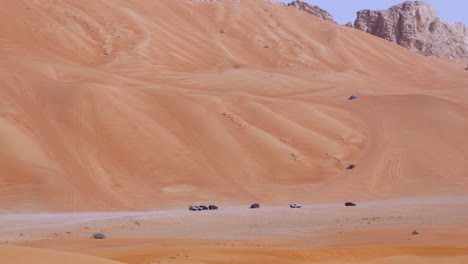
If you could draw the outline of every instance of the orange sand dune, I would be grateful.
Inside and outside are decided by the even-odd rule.
[[[274,5],[261,0],[201,3],[179,0],[139,1],[11,0],[2,2],[0,36],[0,132],[0,210],[4,212],[28,212],[146,210],[194,202],[210,202],[238,204],[254,201],[276,204],[294,201],[305,203],[340,202],[351,199],[359,201],[397,197],[458,195],[466,192],[468,143],[466,138],[468,110],[467,73],[456,65],[434,58],[424,57],[393,44],[356,30],[320,20],[296,9]],[[355,102],[346,100],[353,92],[360,96]],[[356,163],[355,171],[344,170],[349,163]]]
[[[132,249],[127,248],[124,252],[120,249],[111,249],[103,250],[97,255],[131,264],[158,263],[268,263],[304,263],[353,264],[389,264],[393,263],[410,264],[444,263],[457,264],[467,263],[468,259],[468,248],[465,246],[454,247],[440,246],[380,246],[376,247],[352,248],[295,249],[267,248],[253,248],[191,247],[153,248],[147,247],[143,247]]]
[[[33,263],[38,264],[60,264],[64,263],[71,264],[81,264],[85,263],[90,264],[118,264],[122,262],[119,262],[110,260],[84,255],[51,250],[37,249],[22,247],[10,246],[6,246],[2,245],[0,248],[1,263],[6,264],[29,264]]]
[[[93,253],[102,257],[97,257],[80,254],[50,250],[11,246],[0,246],[0,252],[2,263],[9,264],[17,264],[44,263],[48,264],[61,263],[116,264],[120,263],[133,264],[160,263],[255,263],[263,262],[274,263],[316,263],[339,264],[345,263],[350,264],[358,263],[373,264],[387,264],[394,263],[410,264],[442,263],[459,264],[468,262],[468,251],[466,247],[424,246],[385,246],[362,248],[308,249],[254,248],[199,247],[195,246],[188,247],[154,248],[150,247],[103,249]]]

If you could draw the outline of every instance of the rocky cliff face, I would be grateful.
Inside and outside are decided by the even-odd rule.
[[[380,11],[368,10],[358,11],[356,20],[353,26],[356,28],[393,42],[410,49],[425,55],[431,55],[453,59],[460,61],[468,61],[468,27],[461,23],[449,23],[441,22],[437,12],[429,3],[418,1],[413,2],[408,1],[385,10]]]
[[[331,21],[336,23],[334,20],[333,16],[325,10],[317,6],[313,6],[299,0],[296,0],[288,4],[288,6],[291,6],[309,13],[313,15],[323,19],[327,21]]]

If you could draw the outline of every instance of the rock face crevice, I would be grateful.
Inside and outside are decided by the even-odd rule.
[[[361,30],[395,43],[427,56],[431,55],[440,57],[444,57],[460,61],[468,61],[468,33],[467,26],[461,23],[453,23],[441,22],[437,12],[430,4],[422,1],[407,1],[401,4],[396,5],[387,10],[363,10],[357,12],[357,18],[354,24],[354,28]]]
[[[289,3],[286,5],[291,6],[301,10],[318,17],[323,19],[323,20],[335,22],[333,16],[325,10],[317,6],[314,6],[299,0],[296,0]]]

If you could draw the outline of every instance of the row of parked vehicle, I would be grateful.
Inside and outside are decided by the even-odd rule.
[[[293,203],[294,204],[290,204],[290,208],[301,208],[303,207],[299,204]],[[250,206],[251,209],[259,208],[261,206],[257,203],[255,203]],[[356,204],[352,202],[347,202],[346,201],[345,206],[356,206]]]
[[[294,204],[290,204],[290,208],[301,208],[303,207],[299,204],[293,203]],[[250,208],[251,209],[260,208],[260,204],[256,203],[255,203],[251,205]]]
[[[191,205],[193,206],[189,206],[189,210],[192,211],[214,210],[218,210],[218,206],[214,205],[204,206],[206,205],[195,206]],[[260,204],[258,203],[253,203],[255,204],[251,204],[250,209],[253,209],[260,208]],[[299,204],[293,203],[294,204],[290,204],[290,208],[301,208],[303,207]],[[352,202],[347,202],[346,201],[345,206],[356,206],[356,204]]]
[[[218,206],[214,205],[204,206],[206,205],[202,205],[198,206],[189,206],[189,210],[191,211],[195,211],[210,210],[217,210],[218,208]]]

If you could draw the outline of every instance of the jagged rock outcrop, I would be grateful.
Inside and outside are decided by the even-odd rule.
[[[345,26],[353,28],[353,23],[351,22],[349,22],[345,24]]]
[[[363,10],[357,12],[357,18],[354,24],[354,28],[359,29],[390,41],[425,55],[432,55],[440,57],[445,57],[460,61],[468,61],[468,27],[461,23],[451,23],[441,22],[437,12],[430,4],[422,1],[417,1],[413,2],[407,1],[401,4],[396,5],[387,10]]]
[[[308,13],[323,19],[327,21],[331,21],[336,23],[334,20],[333,16],[325,10],[317,6],[313,6],[307,3],[303,2],[299,0],[296,0],[286,5],[291,6],[304,11]]]

